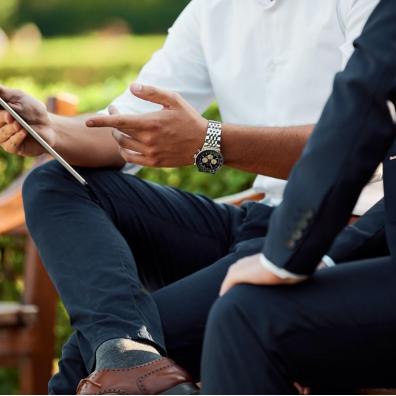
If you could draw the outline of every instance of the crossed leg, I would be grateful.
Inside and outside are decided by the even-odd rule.
[[[176,296],[161,290],[161,295],[168,296],[168,302],[162,305],[156,301],[165,299],[149,292],[166,286],[211,265],[229,254],[231,250],[241,250],[236,243],[237,235],[245,233],[250,239],[254,234],[265,235],[270,210],[261,205],[258,211],[218,204],[207,198],[147,182],[113,170],[79,169],[89,183],[88,189],[80,186],[64,169],[53,161],[31,172],[24,185],[24,201],[28,227],[39,250],[44,263],[69,313],[75,334],[64,349],[64,358],[61,365],[68,378],[77,378],[71,367],[65,368],[67,360],[83,359],[85,371],[79,373],[78,380],[94,369],[96,348],[104,341],[114,338],[128,338],[153,345],[165,355],[166,349],[162,327],[174,328],[166,323],[171,314],[167,311],[161,319],[159,310],[168,310],[176,305],[185,307],[182,287],[177,288]],[[192,300],[205,300],[203,311],[207,314],[210,305],[215,299],[219,285],[211,280],[216,290],[210,294],[209,281],[200,285],[201,289]],[[222,271],[217,277],[219,283],[225,273],[228,261],[215,267]],[[252,211],[255,221],[246,221]],[[76,379],[72,387],[67,393],[74,392]],[[181,316],[175,315],[174,319],[180,320]],[[84,367],[77,363],[76,368]],[[170,350],[173,342],[170,338]]]

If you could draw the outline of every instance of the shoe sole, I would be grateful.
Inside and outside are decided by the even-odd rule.
[[[166,391],[161,393],[161,394],[166,395],[199,395],[200,393],[199,389],[194,384],[190,383],[183,383],[171,388]]]

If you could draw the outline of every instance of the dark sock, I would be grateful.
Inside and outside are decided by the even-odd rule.
[[[127,339],[117,338],[119,339],[112,339],[105,342],[99,346],[96,352],[96,365],[95,369],[98,370],[108,368],[124,368],[133,367],[159,359],[161,356],[154,347]]]

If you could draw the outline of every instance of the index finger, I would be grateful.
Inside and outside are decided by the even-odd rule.
[[[135,115],[121,115],[117,114],[115,115],[110,115],[96,116],[91,118],[86,121],[86,125],[89,127],[109,127],[119,129],[145,129],[149,127],[147,117],[143,116]]]

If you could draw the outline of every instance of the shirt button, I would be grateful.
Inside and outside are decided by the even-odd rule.
[[[276,63],[272,61],[272,62],[269,63],[266,68],[268,72],[272,73],[275,72],[275,71],[277,67]]]
[[[267,9],[272,8],[275,4],[277,0],[257,0],[259,4],[263,6],[263,7]]]

